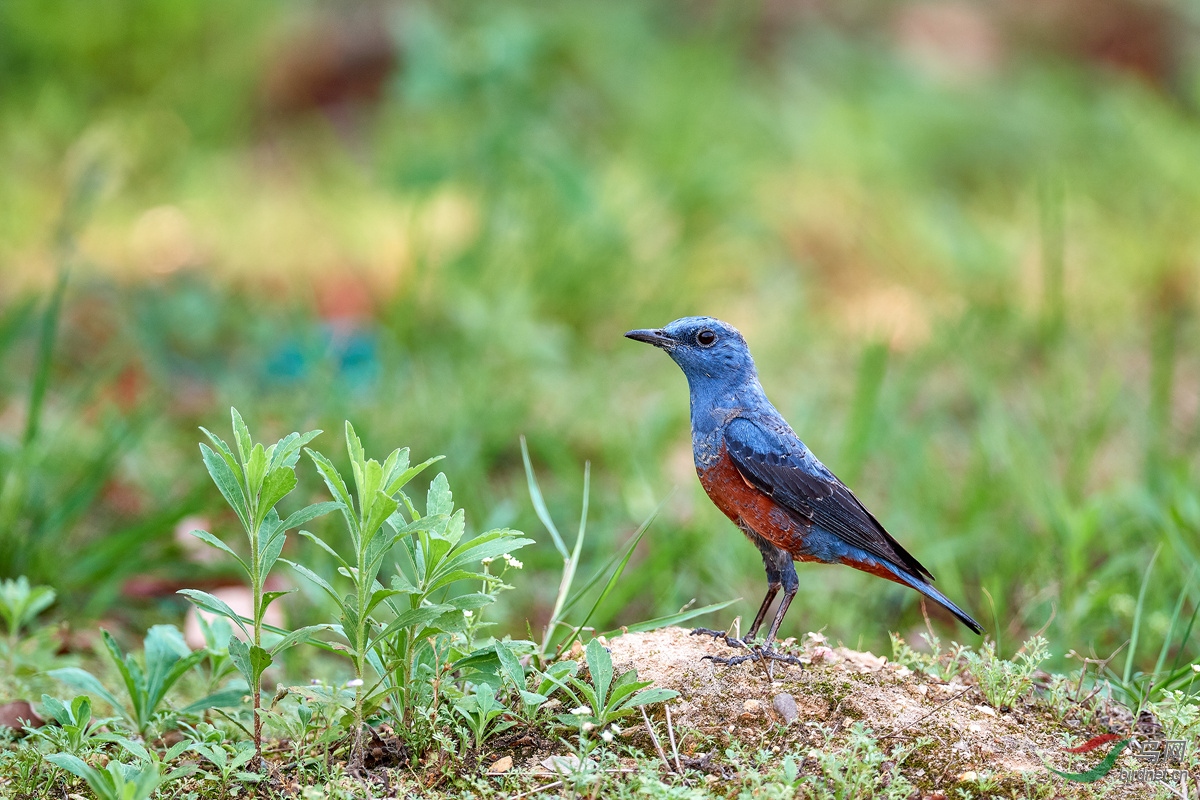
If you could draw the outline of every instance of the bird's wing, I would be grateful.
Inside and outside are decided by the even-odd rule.
[[[778,503],[824,530],[876,558],[884,560],[929,580],[933,580],[932,575],[890,535],[849,489],[820,462],[789,429],[786,435],[772,432],[745,418],[738,418],[727,424],[724,434],[726,450],[747,482],[769,495]]]

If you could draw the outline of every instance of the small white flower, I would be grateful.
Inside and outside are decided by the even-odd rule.
[[[469,618],[473,617],[473,611],[469,610],[463,610],[463,614],[465,618]]]
[[[1193,664],[1191,668],[1195,672],[1200,673],[1200,663],[1196,663],[1198,664]]]
[[[486,566],[492,563],[494,559],[491,557],[486,557],[481,559],[481,564]]]
[[[591,709],[585,706],[580,706],[570,710],[568,713],[572,715],[584,715],[590,713]]]
[[[613,733],[609,731],[606,731],[601,734],[601,738],[607,743],[611,743],[614,738]]]
[[[363,685],[363,679],[353,679],[348,681],[346,685],[348,687],[358,687]]]
[[[610,726],[611,732],[617,736],[623,735],[623,731],[618,724],[614,723]]]
[[[523,566],[523,562],[515,558],[510,556],[506,556],[505,559],[509,567],[520,570]]]
[[[500,556],[504,561],[509,562],[512,558],[511,554],[508,553],[504,553]]]
[[[589,732],[595,728],[594,723],[589,722],[585,722],[582,726],[582,731]]]

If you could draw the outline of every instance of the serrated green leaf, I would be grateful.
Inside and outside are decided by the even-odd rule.
[[[524,671],[515,653],[503,642],[498,642],[495,646],[495,652],[498,658],[503,673],[514,686],[523,692],[526,685]]]
[[[475,610],[494,603],[496,599],[494,595],[483,593],[470,593],[447,598],[444,603],[458,610]]]
[[[248,496],[252,500],[252,505],[260,516],[269,506],[260,502],[266,475],[267,457],[263,445],[256,442],[250,450],[249,458],[244,462]]]
[[[295,588],[283,591],[274,591],[264,592],[262,596],[262,602],[260,608],[264,612],[269,605],[276,600],[282,597],[297,591]]]
[[[336,501],[340,502],[342,512],[354,536],[357,537],[358,531],[358,522],[355,512],[355,506],[345,482],[332,463],[322,454],[309,448],[304,449],[317,468],[320,475]]]
[[[280,467],[266,473],[263,483],[259,503],[259,510],[272,508],[294,489],[297,484],[297,478],[293,469],[286,467]]]
[[[298,460],[301,449],[323,432],[319,430],[313,430],[301,434],[294,432],[286,436],[277,443],[272,454],[272,458],[268,468],[272,470],[282,467],[294,468]]]
[[[263,544],[259,553],[260,566],[259,574],[264,577],[268,574],[278,559],[286,542],[286,534],[280,529]],[[273,508],[271,516],[276,516]]]
[[[251,525],[247,515],[248,507],[244,490],[229,465],[225,460],[206,445],[202,443],[200,447],[203,460],[210,476],[229,505],[234,510],[245,529],[250,530]]]
[[[242,417],[236,408],[231,408],[231,423],[240,460],[244,465],[248,460],[252,451],[252,440],[247,427]]]
[[[448,480],[444,473],[439,473],[431,483],[427,493],[426,516],[439,515],[449,516],[453,511],[453,497],[449,487]]]
[[[263,673],[272,663],[271,655],[262,647],[245,642],[232,636],[229,643],[229,652],[232,660],[249,685],[254,686],[258,685]]]
[[[431,465],[443,459],[445,456],[439,455],[428,459],[420,464],[406,468],[402,468],[398,475],[394,476],[384,490],[389,495],[394,495],[416,476],[422,472]],[[404,448],[403,453],[403,460],[407,463],[408,455],[408,448]]]

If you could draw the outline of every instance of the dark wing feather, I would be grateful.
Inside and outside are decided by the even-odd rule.
[[[793,434],[788,437],[795,441],[785,443],[779,434],[770,433],[751,421],[739,418],[731,422],[725,429],[726,448],[735,465],[747,481],[796,514],[876,558],[888,561],[932,582],[933,576],[890,535],[849,489],[815,458]]]

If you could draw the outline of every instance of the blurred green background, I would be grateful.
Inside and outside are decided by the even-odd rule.
[[[604,627],[741,596],[713,625],[753,613],[765,587],[759,554],[705,498],[692,472],[685,379],[664,356],[620,336],[691,313],[723,317],[747,334],[767,392],[806,442],[1009,651],[1044,625],[1055,650],[1107,655],[1129,638],[1141,579],[1158,551],[1144,601],[1142,662],[1152,662],[1182,591],[1184,619],[1200,600],[1200,338],[1195,311],[1200,290],[1200,15],[1184,0],[932,2],[571,2],[372,3],[17,0],[0,4],[0,472],[0,577],[22,574],[60,589],[59,613],[75,625],[180,615],[174,588],[235,581],[223,564],[199,563],[176,529],[236,530],[199,462],[198,424],[227,435],[229,405],[237,405],[259,438],[320,426],[319,447],[339,458],[341,421],[349,417],[376,456],[406,444],[418,459],[439,453],[472,529],[511,524],[540,538],[503,610],[502,630],[518,635],[546,621],[561,566],[529,504],[517,437],[524,434],[560,528],[578,518],[584,461],[592,462],[592,509],[585,565],[606,559],[665,498],[666,503],[597,624]],[[822,628],[831,639],[887,653],[887,631],[923,628],[917,594],[850,570],[805,566],[784,635]],[[50,351],[53,285],[70,268]],[[301,469],[308,497],[323,493],[311,469]],[[943,636],[970,637],[937,616]]]

